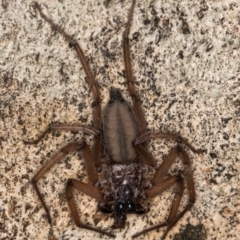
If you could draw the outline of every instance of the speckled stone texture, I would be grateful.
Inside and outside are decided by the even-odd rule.
[[[240,240],[240,199],[239,195],[240,143],[240,3],[236,1],[224,1],[137,0],[132,28],[130,33],[134,75],[138,92],[142,101],[149,129],[176,132],[189,140],[195,147],[207,149],[207,153],[199,155],[189,152],[194,173],[196,192],[196,202],[191,211],[184,216],[168,235],[166,239],[173,239],[175,234],[185,232],[186,226],[203,226],[206,231],[207,240]],[[31,0],[2,0],[0,6],[0,142],[1,149],[0,164],[0,240],[19,240],[54,239],[60,240],[95,239],[109,239],[96,233],[79,229],[74,224],[65,199],[65,188],[68,177],[87,181],[81,152],[70,154],[54,167],[39,182],[39,186],[49,207],[53,221],[52,226],[48,224],[45,213],[30,182],[34,175],[47,160],[63,146],[69,142],[82,139],[82,133],[53,132],[36,146],[25,146],[21,140],[34,138],[52,122],[92,124],[91,106],[92,98],[85,80],[85,75],[73,49],[69,47],[64,38],[58,34],[38,15]],[[102,106],[107,103],[110,85],[120,88],[124,97],[130,102],[129,94],[126,90],[121,42],[130,4],[127,0],[112,0],[106,5],[107,1],[95,0],[38,0],[45,14],[56,22],[78,41],[85,53],[101,89]],[[97,202],[76,191],[76,197],[82,221],[94,225],[94,219],[101,220],[97,226],[116,233],[118,239],[131,239],[132,234],[166,219],[173,197],[173,188],[152,200],[150,213],[142,216],[129,215],[126,228],[122,230],[111,230],[112,219],[97,215]],[[166,140],[151,141],[149,148],[159,165],[174,144]],[[138,238],[141,239],[160,239],[163,229]],[[182,169],[179,159],[171,169],[172,175]],[[187,202],[187,191],[181,205]],[[88,143],[92,142],[91,138],[85,137]]]

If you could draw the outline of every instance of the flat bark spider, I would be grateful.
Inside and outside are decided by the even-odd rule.
[[[133,235],[132,239],[158,228],[167,227],[161,239],[165,239],[166,236],[171,229],[184,215],[193,205],[195,201],[195,192],[193,178],[189,156],[182,146],[183,144],[196,154],[204,152],[206,150],[196,149],[183,138],[177,134],[173,133],[153,132],[147,131],[147,127],[139,98],[135,90],[135,86],[132,72],[130,51],[129,34],[136,0],[132,0],[132,4],[129,13],[125,31],[123,35],[123,45],[124,61],[126,73],[126,82],[132,101],[133,106],[126,102],[117,88],[110,88],[110,99],[101,116],[100,93],[98,85],[81,48],[78,43],[44,14],[39,5],[35,2],[35,6],[42,18],[46,21],[68,41],[74,48],[86,74],[88,83],[93,96],[93,126],[61,124],[51,124],[35,141],[24,141],[25,144],[37,144],[47,134],[51,131],[81,131],[85,133],[94,135],[94,142],[92,151],[84,141],[69,143],[47,161],[32,179],[32,183],[43,206],[46,212],[49,223],[51,223],[50,213],[40,192],[37,184],[44,174],[51,169],[51,167],[69,153],[73,151],[82,151],[89,182],[85,183],[75,179],[69,179],[66,188],[66,197],[69,208],[75,222],[78,227],[88,229],[115,238],[114,234],[102,229],[87,225],[81,222],[74,199],[73,192],[73,188],[98,200],[100,210],[106,213],[111,213],[114,219],[113,228],[124,228],[126,221],[126,215],[129,213],[143,214],[149,210],[147,204],[148,200],[155,197],[174,185],[176,185],[176,190],[173,202],[166,222],[158,224]],[[147,142],[152,139],[159,139],[164,139],[175,140],[177,143],[160,166],[156,170],[152,179],[149,179],[148,172],[149,166],[155,166],[155,161],[147,149]],[[186,207],[178,213],[179,205],[184,191],[183,178],[178,174],[166,178],[168,171],[179,155],[184,165],[184,173],[186,177],[189,201]],[[105,153],[105,158],[101,159],[103,149]]]

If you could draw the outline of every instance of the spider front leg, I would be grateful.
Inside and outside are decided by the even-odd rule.
[[[50,159],[46,162],[32,179],[32,183],[43,206],[47,215],[48,222],[51,224],[51,219],[49,210],[41,194],[37,185],[37,183],[42,177],[45,173],[51,169],[54,164],[58,162],[64,157],[71,152],[82,149],[83,153],[84,159],[88,177],[90,183],[93,184],[98,180],[98,176],[97,171],[95,167],[95,165],[92,159],[89,147],[83,142],[79,142],[81,143],[70,143],[68,144],[64,147]]]
[[[82,223],[79,217],[79,215],[77,211],[77,207],[74,200],[73,192],[73,188],[74,188],[83,193],[98,200],[102,200],[103,199],[103,195],[101,191],[95,187],[92,186],[84,183],[78,180],[74,179],[69,179],[67,184],[66,191],[66,196],[68,205],[72,215],[75,222],[78,227],[83,228],[97,232],[114,238],[115,236],[114,234],[110,233],[98,228],[92,227]]]
[[[88,180],[88,184],[87,184],[75,179],[69,179],[67,183],[66,190],[66,197],[68,205],[72,215],[75,222],[78,227],[83,228],[97,232],[114,238],[115,236],[114,234],[110,233],[98,228],[92,227],[82,223],[80,219],[76,205],[74,199],[73,192],[73,188],[74,188],[83,193],[98,200],[103,200],[103,194],[100,190],[95,187],[94,186],[98,179],[98,175],[92,158],[92,154],[88,146],[84,145],[82,149],[83,151],[86,169],[87,169]]]
[[[145,229],[138,233],[133,235],[132,238],[135,238],[150,231],[163,227],[167,227],[161,239],[164,240],[168,233],[171,229],[178,221],[178,220],[182,218],[187,211],[190,210],[195,201],[195,191],[192,171],[189,157],[186,151],[179,145],[174,148],[171,151],[164,161],[156,171],[152,181],[154,186],[147,191],[147,197],[152,198],[160,194],[175,184],[177,185],[177,189],[169,215],[166,222],[158,224],[152,227]],[[184,172],[186,176],[188,193],[189,197],[189,201],[187,205],[184,210],[179,213],[178,214],[178,210],[183,193],[184,189],[183,181],[180,175],[172,176],[163,180],[164,177],[178,156],[180,156],[184,166]]]

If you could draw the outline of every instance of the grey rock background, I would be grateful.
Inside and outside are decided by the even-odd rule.
[[[240,4],[236,1],[181,1],[143,0],[137,1],[131,33],[131,47],[134,73],[138,92],[141,97],[149,129],[178,132],[198,148],[207,148],[207,154],[195,155],[190,152],[195,183],[197,200],[191,211],[184,216],[168,235],[167,239],[172,239],[175,234],[183,231],[188,223],[193,225],[204,224],[208,239],[240,239],[240,199],[239,195],[240,141]],[[79,230],[74,224],[66,204],[65,193],[66,182],[68,178],[86,179],[81,153],[74,153],[65,158],[40,180],[39,186],[50,209],[53,221],[52,228],[47,222],[45,213],[38,200],[30,181],[33,176],[47,159],[70,141],[80,140],[83,134],[59,133],[49,134],[42,142],[35,146],[25,146],[21,140],[34,138],[52,122],[91,124],[91,99],[83,70],[74,52],[60,35],[53,31],[49,25],[41,19],[33,7],[33,2],[28,0],[2,0],[0,6],[0,143],[1,148],[0,167],[0,239],[52,239],[107,239],[107,237],[84,230]],[[125,97],[130,101],[125,84],[121,41],[131,1],[111,1],[108,6],[102,0],[51,0],[39,0],[44,12],[70,34],[79,42],[87,57],[101,89],[103,107],[108,99],[109,85],[121,88]],[[169,211],[173,197],[172,189],[151,201],[151,211],[143,216],[129,215],[126,229],[117,231],[117,239],[131,239],[130,236],[148,226],[164,221]],[[97,212],[96,201],[81,194],[76,193],[82,220],[92,225]],[[160,164],[174,144],[164,140],[151,141],[149,148]],[[111,218],[103,218],[97,226],[111,230]],[[164,230],[149,232],[145,239],[158,239]],[[173,174],[183,167],[178,160],[172,169]],[[186,193],[181,206],[186,205],[187,197]]]

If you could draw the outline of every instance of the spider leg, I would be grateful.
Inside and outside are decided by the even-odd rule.
[[[140,161],[145,164],[152,166],[155,166],[155,161],[153,157],[147,150],[144,146],[141,145],[137,145],[134,147],[137,153],[141,156]]]
[[[95,77],[92,72],[84,54],[81,48],[77,42],[69,35],[42,12],[42,10],[39,4],[35,2],[35,6],[36,8],[39,12],[41,17],[46,21],[56,30],[63,36],[64,36],[69,43],[75,48],[77,55],[81,63],[87,77],[87,81],[89,84],[91,91],[92,91],[95,104],[100,102],[100,93],[99,88],[95,80]]]
[[[167,228],[162,237],[161,240],[164,240],[167,234],[177,221],[175,220],[176,214],[177,211],[182,197],[184,188],[183,187],[183,182],[180,176],[175,175],[168,178],[163,181],[152,188],[147,192],[148,198],[151,198],[156,196],[160,194],[175,184],[177,184],[177,189],[169,215],[167,221],[163,223],[158,224],[152,227],[148,228],[145,229],[140,232],[133,235],[132,238],[135,238],[150,231],[158,229],[162,227],[166,227],[167,225]],[[178,221],[181,218],[177,218]]]
[[[175,133],[171,133],[155,132],[146,132],[144,133],[138,137],[137,138],[135,141],[135,145],[138,145],[143,143],[152,139],[158,139],[158,138],[162,139],[177,140],[178,143],[183,143],[193,152],[198,154],[206,152],[206,150],[204,149],[195,149],[187,140],[183,138],[179,135]]]
[[[52,156],[52,158],[47,161],[36,174],[32,179],[32,183],[43,206],[47,215],[48,222],[51,224],[51,219],[49,210],[41,194],[37,185],[37,183],[45,173],[51,169],[54,164],[58,162],[64,157],[71,152],[82,149],[83,153],[84,160],[88,176],[89,182],[90,184],[94,184],[98,179],[97,169],[96,171],[95,165],[92,159],[91,153],[89,147],[83,142],[77,143],[70,143],[63,147],[59,152]]]
[[[95,136],[99,136],[100,134],[100,132],[94,128],[90,126],[81,125],[77,124],[72,125],[68,124],[50,124],[44,131],[37,139],[31,141],[27,140],[23,140],[24,144],[29,145],[34,145],[39,143],[46,135],[52,131],[81,131],[88,134],[92,134]]]
[[[70,209],[72,215],[75,222],[78,227],[83,228],[101,233],[102,234],[104,234],[114,238],[115,236],[114,234],[107,232],[101,229],[89,226],[82,223],[80,219],[74,199],[73,192],[73,188],[77,189],[79,191],[88,195],[89,196],[94,198],[98,200],[102,200],[103,199],[103,195],[101,191],[95,187],[92,186],[82,182],[78,180],[73,179],[69,179],[67,183],[66,192],[66,196],[68,205]]]
[[[124,60],[126,75],[127,84],[129,92],[133,102],[133,107],[136,114],[138,118],[139,123],[140,133],[143,133],[147,131],[147,127],[144,115],[139,97],[138,97],[136,92],[135,87],[132,70],[131,58],[130,49],[129,34],[132,20],[133,16],[134,8],[136,1],[137,0],[132,0],[132,4],[128,17],[128,21],[126,25],[126,29],[123,35],[123,46]]]
[[[176,147],[174,147],[166,157],[162,163],[157,170],[156,170],[152,180],[153,184],[155,185],[159,183],[161,183],[165,176],[165,175],[168,171],[174,162],[178,155],[178,146]]]
[[[97,83],[87,60],[79,44],[69,35],[42,12],[42,10],[39,4],[35,2],[35,7],[39,12],[41,17],[46,21],[56,30],[63,36],[64,36],[71,46],[73,46],[81,63],[86,75],[86,79],[92,92],[93,98],[93,105],[92,103],[93,111],[93,126],[96,130],[100,130],[101,128],[101,111],[100,98],[100,94],[99,87]],[[93,153],[94,159],[96,166],[99,166],[101,162],[100,163],[101,153],[102,139],[98,138],[95,138],[93,149]]]
[[[162,236],[161,240],[164,240],[168,233],[171,229],[178,221],[178,220],[182,218],[187,211],[191,209],[195,201],[195,191],[192,171],[189,157],[187,153],[181,146],[177,146],[171,150],[169,154],[164,161],[156,171],[153,178],[153,187],[148,190],[147,193],[148,198],[152,198],[160,194],[175,184],[177,184],[177,190],[173,202],[168,218],[165,223],[161,223],[149,228],[145,229],[138,233],[133,235],[132,238],[135,238],[150,231],[163,227],[167,226],[167,228]],[[171,166],[174,162],[178,155],[179,155],[183,163],[184,167],[184,172],[186,176],[188,193],[189,197],[189,201],[186,207],[178,214],[177,214],[180,203],[184,190],[183,181],[180,175],[175,175],[170,177],[163,180],[164,175],[167,173]]]

